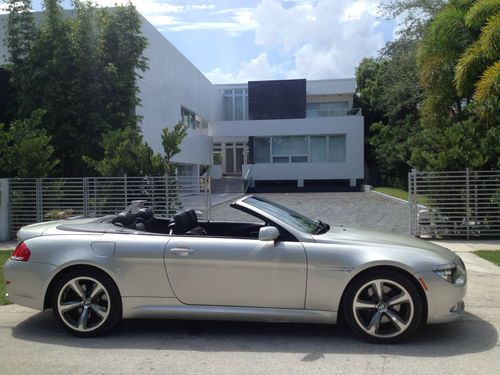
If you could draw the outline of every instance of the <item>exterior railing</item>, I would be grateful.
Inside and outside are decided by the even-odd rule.
[[[28,224],[56,219],[61,215],[68,216],[97,217],[120,212],[134,200],[146,199],[156,216],[171,216],[179,210],[192,208],[201,213],[205,218],[209,218],[211,205],[210,177],[204,175],[200,177],[192,176],[123,177],[56,178],[37,178],[9,179],[9,211],[10,235],[13,237],[19,228]]]
[[[455,237],[468,238],[500,237],[500,171],[478,171],[420,172],[413,170],[409,175],[410,227],[410,233],[416,236],[425,237]]]
[[[246,193],[251,185],[252,185],[253,180],[252,173],[253,165],[250,165],[244,177],[244,188],[243,192]]]
[[[349,116],[361,116],[363,111],[359,108],[352,108],[350,109],[344,109],[322,110],[306,110],[306,118],[322,117],[326,117]]]

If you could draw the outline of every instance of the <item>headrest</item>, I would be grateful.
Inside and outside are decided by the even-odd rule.
[[[126,211],[118,214],[117,217],[112,220],[113,223],[118,222],[126,226],[130,225],[134,223],[136,217],[135,216],[132,212],[128,211]]]
[[[141,219],[145,221],[149,221],[149,220],[153,219],[154,215],[152,210],[149,208],[142,208],[136,213],[136,217]]]

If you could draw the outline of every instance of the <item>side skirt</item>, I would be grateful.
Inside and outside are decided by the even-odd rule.
[[[182,304],[175,298],[131,297],[122,297],[124,319],[133,318],[162,318],[196,320],[225,320],[244,321],[267,322],[296,323],[312,323],[335,324],[337,320],[337,312],[329,311],[295,309],[273,308],[245,307],[219,306],[189,305]]]

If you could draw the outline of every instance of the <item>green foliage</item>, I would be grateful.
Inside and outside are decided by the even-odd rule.
[[[418,128],[418,107],[422,97],[421,88],[418,84],[418,72],[416,66],[416,58],[417,40],[401,37],[396,41],[388,44],[381,52],[378,58],[364,59],[356,70],[356,78],[358,93],[361,101],[369,136],[368,165],[375,164],[388,183],[402,185],[402,180],[406,181],[406,174],[409,169],[408,161],[410,156],[410,139],[412,134]]]
[[[4,251],[0,250],[0,306],[2,305],[6,305],[10,303],[6,297],[5,296],[6,294],[5,281],[3,273],[3,266],[7,260],[8,260],[12,253],[12,249],[11,251]]]
[[[455,68],[455,86],[459,94],[463,96],[472,96],[472,93],[479,100],[484,100],[486,93],[490,91],[490,87],[494,84],[496,79],[492,76],[496,72],[494,67],[500,60],[500,0],[482,0],[475,3],[465,15],[465,23],[471,29],[471,33],[474,33],[476,29],[480,31],[480,35],[466,51],[461,56]],[[497,72],[497,78],[500,77]]]
[[[164,173],[164,164],[160,156],[154,153],[147,143],[144,142],[142,134],[135,128],[129,127],[124,129],[113,130],[105,133],[102,139],[102,147],[104,150],[104,158],[97,161],[87,156],[83,156],[83,160],[103,176],[121,176],[125,175],[132,176],[145,176],[160,175]]]
[[[487,169],[500,167],[500,69],[499,61],[500,45],[499,0],[455,0],[443,1],[421,0],[386,0],[381,8],[385,16],[402,18],[406,21],[398,39],[382,50],[377,58],[363,59],[356,72],[358,91],[369,126],[370,144],[369,157],[375,160],[379,170],[391,180],[403,176],[410,167],[425,170]]]
[[[187,134],[187,128],[183,122],[178,122],[171,131],[167,128],[164,128],[162,134],[162,143],[165,154],[164,156],[164,160],[167,166],[167,172],[171,175],[174,171],[174,167],[171,163],[172,157],[177,154],[181,151],[180,146]]]
[[[45,114],[45,110],[35,110],[30,118],[14,121],[10,124],[9,129],[5,129],[4,124],[0,124],[0,175],[3,177],[47,177],[58,163],[53,157],[54,149],[51,145],[51,138],[41,126],[42,122],[42,118]]]
[[[135,116],[135,107],[139,104],[137,80],[140,76],[138,72],[145,72],[148,68],[147,59],[142,55],[148,44],[147,39],[141,33],[141,18],[132,4],[126,6],[117,6],[112,11],[103,9],[100,16],[100,34],[98,40],[97,60],[102,73],[100,95],[105,100],[105,104],[103,113],[105,122],[112,128],[137,127],[141,117]]]
[[[45,9],[41,23],[35,28],[30,11],[31,1],[20,2],[8,1],[9,9],[7,40],[12,78],[18,105],[17,118],[25,118],[38,108],[46,109],[43,125],[53,139],[56,156],[61,160],[56,174],[68,176],[93,173],[82,160],[81,154],[96,159],[102,158],[104,151],[96,140],[109,131],[131,127],[137,129],[141,118],[135,114],[135,108],[139,103],[137,97],[139,90],[137,85],[138,73],[147,70],[147,60],[142,56],[148,40],[141,34],[141,18],[132,4],[117,6],[111,10],[97,8],[92,2],[73,0],[74,17],[64,17],[60,0],[44,0]]]

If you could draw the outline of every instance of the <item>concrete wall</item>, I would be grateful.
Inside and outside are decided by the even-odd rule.
[[[210,122],[221,120],[222,116],[223,97],[217,88],[152,25],[144,19],[142,32],[149,39],[149,46],[145,52],[145,56],[148,57],[150,69],[143,75],[143,79],[139,82],[141,106],[137,108],[137,113],[143,117],[142,126],[145,139],[155,151],[162,151],[161,138],[161,130],[166,127],[172,128],[181,118],[181,105],[196,113]],[[190,129],[188,135],[181,146],[182,152],[174,157],[173,161],[181,163],[204,164],[211,164],[212,152],[212,146],[207,129]]]

